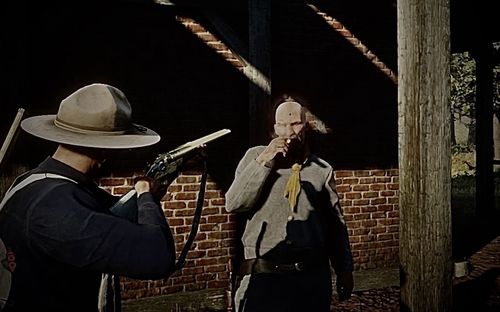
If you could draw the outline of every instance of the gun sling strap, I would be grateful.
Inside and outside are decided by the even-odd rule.
[[[203,162],[203,170],[200,183],[200,188],[197,200],[197,203],[193,219],[191,230],[187,240],[174,267],[174,271],[182,269],[186,262],[186,258],[188,251],[189,251],[196,236],[201,218],[204,201],[205,190],[207,178],[207,168],[206,159]]]
[[[99,294],[98,304],[99,312],[121,312],[121,307],[120,278],[116,275],[108,274],[103,274]],[[183,268],[186,262],[186,258],[196,236],[198,230],[203,208],[205,191],[207,179],[207,163],[205,158],[203,161],[203,170],[200,183],[200,188],[190,233],[186,242],[170,274],[174,273],[174,272]]]

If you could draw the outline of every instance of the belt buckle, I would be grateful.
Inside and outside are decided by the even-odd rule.
[[[305,266],[304,262],[297,262],[293,264],[295,270],[298,271],[303,271],[305,270]]]

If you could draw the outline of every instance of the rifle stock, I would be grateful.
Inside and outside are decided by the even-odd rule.
[[[126,219],[133,222],[137,222],[138,215],[137,198],[135,189],[132,189],[121,197],[110,209],[113,215]]]

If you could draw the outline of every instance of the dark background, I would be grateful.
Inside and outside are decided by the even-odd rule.
[[[36,4],[27,2],[3,2],[0,13],[0,73],[1,133],[4,138],[19,106],[26,109],[25,117],[42,114],[55,114],[61,100],[82,86],[95,82],[110,84],[122,90],[132,104],[134,121],[158,131],[163,140],[157,145],[136,151],[122,151],[115,169],[141,168],[158,154],[181,144],[222,128],[232,129],[231,134],[209,145],[208,151],[211,173],[225,190],[231,181],[236,165],[249,145],[248,80],[245,76],[174,19],[176,15],[192,17],[211,30],[202,13],[205,8],[191,5],[165,6],[137,0],[133,1],[91,1],[67,3],[50,1]],[[389,168],[397,166],[397,86],[357,50],[300,0],[272,2],[272,102],[286,93],[300,100],[334,131],[329,135],[312,135],[313,150],[339,169]],[[313,1],[320,10],[339,20],[392,70],[396,73],[396,12],[394,1],[363,3],[363,10],[359,9],[359,4],[346,1]],[[7,161],[35,165],[57,147],[20,132]],[[246,5],[220,5],[210,7],[235,31],[244,43],[248,40]],[[270,138],[263,137],[258,140],[265,145]],[[271,119],[272,113],[261,118]]]

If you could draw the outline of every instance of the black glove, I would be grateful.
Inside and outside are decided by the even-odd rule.
[[[353,276],[352,272],[339,272],[337,273],[336,274],[336,284],[337,292],[339,297],[339,301],[344,301],[350,298],[352,293],[354,283],[353,280]]]

